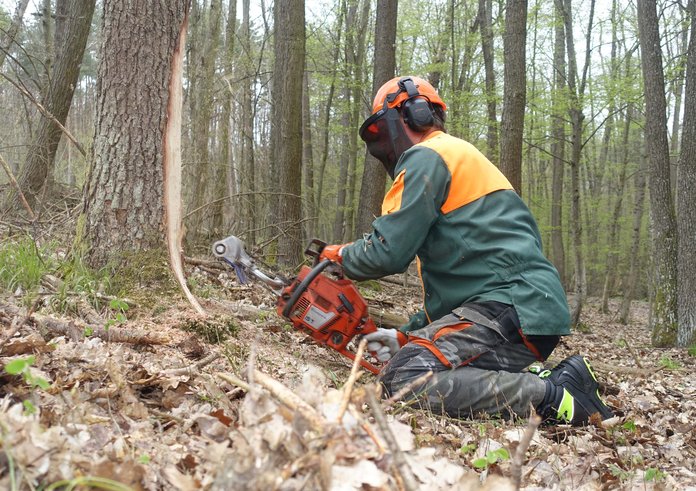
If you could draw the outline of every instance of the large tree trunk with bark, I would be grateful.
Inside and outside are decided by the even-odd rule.
[[[290,266],[296,266],[302,259],[301,200],[302,153],[302,87],[305,52],[305,29],[304,0],[276,0],[274,8],[275,42],[274,46],[275,62],[273,77],[272,152],[272,160],[277,167],[280,194],[276,197],[277,209],[276,217],[280,233],[278,245],[280,263]]]
[[[398,0],[378,0],[375,25],[375,45],[374,50],[375,56],[372,97],[381,86],[393,77],[396,64],[395,55],[396,26],[398,7]],[[366,151],[365,162],[361,188],[356,228],[358,233],[368,232],[375,217],[381,214],[381,205],[384,195],[386,180],[386,172],[382,164]]]
[[[184,17],[185,0],[136,0],[126,3],[116,0],[105,0],[98,73],[97,102],[93,158],[84,199],[84,215],[78,233],[88,250],[88,263],[97,268],[110,262],[118,265],[124,252],[164,248],[163,221],[163,133],[166,123],[171,58],[178,44],[179,29]]]
[[[526,36],[527,0],[507,0],[506,4],[504,44],[504,97],[501,123],[500,168],[517,192],[521,195],[522,187],[522,150],[526,96]]]
[[[690,38],[687,57],[687,72],[686,79],[683,132],[677,183],[678,205],[678,269],[678,317],[679,321],[677,343],[681,347],[687,347],[696,343],[696,276],[696,1],[690,0],[689,5],[692,13]]]
[[[49,85],[42,106],[64,127],[69,112],[78,78],[95,6],[95,0],[69,0],[64,7],[67,17],[64,21],[60,36],[62,43],[51,73]],[[62,128],[51,119],[41,116],[23,167],[18,178],[19,184],[29,204],[33,206],[47,183],[52,181],[56,153],[62,134]],[[15,195],[11,194],[10,199]]]
[[[677,333],[677,234],[673,201],[670,186],[670,165],[667,129],[665,87],[656,3],[650,0],[638,0],[637,7],[641,60],[644,84],[646,121],[645,126],[645,143],[649,161],[650,219],[652,236],[653,280],[651,311],[652,342],[656,347],[675,345]]]

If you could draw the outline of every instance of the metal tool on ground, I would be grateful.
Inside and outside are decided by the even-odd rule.
[[[271,277],[258,268],[251,257],[245,251],[242,241],[233,235],[213,244],[213,254],[224,261],[234,269],[241,283],[247,283],[247,273],[264,282],[278,296],[277,305],[278,314],[291,322],[294,328],[308,335],[318,344],[325,345],[337,351],[351,360],[356,359],[350,344],[355,337],[375,332],[378,328],[369,316],[367,303],[353,282],[343,277],[332,278],[327,274],[328,270],[340,271],[340,266],[329,260],[320,261],[320,254],[326,243],[317,239],[312,240],[305,251],[306,256],[314,258],[313,267],[303,266],[296,278],[288,281],[278,277]],[[365,359],[360,359],[360,366],[376,374],[380,371],[377,367]]]

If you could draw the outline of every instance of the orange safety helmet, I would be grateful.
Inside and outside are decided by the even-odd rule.
[[[448,108],[432,85],[427,81],[419,77],[413,76],[408,77],[396,77],[383,84],[377,92],[373,100],[372,115],[384,107],[385,99],[387,99],[387,108],[399,107],[405,101],[412,97],[403,88],[400,84],[401,81],[407,78],[411,79],[418,91],[418,95],[425,98],[432,104],[441,106],[444,111]],[[388,98],[393,95],[393,99]]]

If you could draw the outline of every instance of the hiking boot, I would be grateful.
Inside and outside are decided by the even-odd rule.
[[[554,423],[564,423],[578,426],[588,423],[592,414],[599,413],[602,420],[612,417],[613,413],[600,398],[598,389],[599,385],[587,359],[580,355],[574,355],[564,360],[551,370],[543,370],[537,375],[546,382],[546,392],[542,403],[538,406],[537,411],[546,421]]]

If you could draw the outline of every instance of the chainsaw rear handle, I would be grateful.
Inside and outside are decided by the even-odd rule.
[[[317,238],[311,239],[304,252],[305,255],[314,258],[313,265],[314,266],[318,265],[320,261],[320,256],[322,251],[326,247],[327,243]],[[313,246],[317,246],[314,249]]]
[[[294,290],[282,311],[282,315],[287,318],[290,318],[290,314],[295,304],[306,290],[310,283],[330,265],[333,263],[327,259],[317,263],[302,281]],[[310,245],[315,241],[322,242],[314,238]],[[319,253],[317,253],[317,261],[318,259]]]

